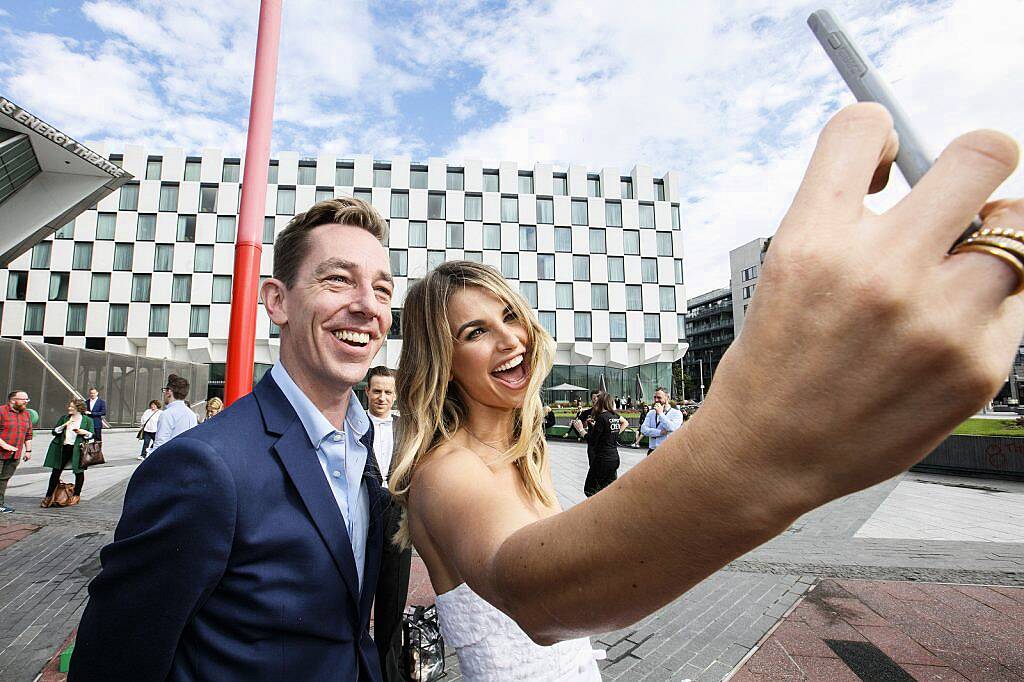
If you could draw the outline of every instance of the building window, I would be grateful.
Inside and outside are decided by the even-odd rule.
[[[148,157],[145,175],[145,180],[160,180],[162,172],[162,157]]]
[[[97,221],[95,237],[96,240],[112,241],[115,237],[116,227],[116,213],[99,213],[97,216]]]
[[[152,276],[149,274],[137,274],[133,274],[131,297],[131,302],[149,302],[151,291],[151,282]]]
[[[488,192],[499,192],[499,171],[495,169],[485,169],[483,172],[483,191]]]
[[[305,161],[299,161],[297,171],[297,185],[315,185],[316,181],[316,161],[303,160]]]
[[[427,267],[428,271],[434,269],[445,262],[445,251],[441,250],[428,250],[427,255]]]
[[[468,221],[482,221],[482,195],[476,194],[466,194],[464,201],[464,218]]]
[[[622,210],[621,203],[616,201],[607,201],[605,205],[605,215],[606,226],[611,227],[622,227]]]
[[[280,327],[271,320],[269,323],[269,338],[280,338]]]
[[[661,201],[665,201],[666,197],[665,184],[663,179],[653,179],[654,191],[654,195],[656,200]]]
[[[464,190],[464,171],[460,168],[448,168],[446,176],[446,189],[451,190]]]
[[[455,223],[449,222],[447,225],[447,235],[446,244],[447,248],[461,249],[464,248],[464,223]]]
[[[194,255],[194,272],[203,272],[208,273],[213,271],[214,249],[213,245],[196,245]]]
[[[401,325],[402,309],[398,308],[392,310],[392,321],[391,326],[388,331],[387,339],[401,339]]]
[[[330,200],[334,198],[334,192],[333,188],[327,187],[317,187],[314,194],[314,203],[318,203],[322,201]]]
[[[388,188],[391,186],[391,167],[387,164],[375,164],[373,170],[373,187]]]
[[[240,160],[236,159],[224,159],[222,169],[222,182],[232,182],[237,183],[240,179]]]
[[[552,338],[556,338],[557,324],[556,325],[557,318],[556,313],[552,311],[542,311],[537,314],[541,325],[549,334]]]
[[[625,230],[623,233],[623,249],[625,255],[640,255],[640,234],[638,231],[630,230]]]
[[[610,331],[610,340],[623,342],[627,340],[627,336],[626,313],[609,313]]]
[[[536,282],[520,282],[520,290],[521,294],[531,309],[536,309],[538,306],[538,291]]]
[[[677,314],[677,337],[680,341],[686,339],[686,314]]]
[[[745,269],[741,273],[741,278],[743,282],[750,281],[758,277],[758,266],[754,265]]]
[[[353,192],[353,198],[364,202],[372,205],[372,190],[368,189],[355,189]]]
[[[178,208],[178,187],[177,183],[162,183],[160,189],[158,210],[162,212],[176,212]]]
[[[79,242],[74,244],[73,250],[72,269],[77,270],[90,270],[92,266],[93,246],[92,242]]]
[[[673,256],[673,247],[672,236],[670,232],[660,232],[656,234],[657,240],[657,255],[669,257]]]
[[[589,228],[589,238],[590,252],[592,253],[603,254],[607,252],[606,243],[606,233],[604,229],[596,228]]]
[[[272,244],[274,243],[276,227],[276,221],[274,217],[265,217],[264,220],[262,240],[262,244]]]
[[[595,174],[588,174],[587,179],[588,197],[598,198],[602,196],[600,175]]]
[[[196,238],[196,216],[192,215],[178,215],[176,240],[179,242],[195,242]]]
[[[154,259],[154,272],[170,272],[173,268],[173,260],[174,248],[172,244],[157,244],[155,248]]]
[[[532,171],[518,171],[518,194],[534,194],[534,177]]]
[[[676,305],[675,286],[659,286],[660,310],[664,312],[676,312]]]
[[[746,300],[751,298],[754,292],[755,286],[756,288],[756,283],[751,285],[743,287],[742,290],[742,299]]]
[[[496,224],[485,224],[483,227],[483,248],[486,250],[500,250],[501,246],[501,232],[500,225]]]
[[[215,241],[219,243],[234,243],[236,236],[236,220],[235,216],[218,216],[216,226]]]
[[[154,241],[156,233],[156,214],[139,214],[137,218],[137,230],[136,241]]]
[[[540,224],[553,224],[554,220],[553,199],[538,197],[536,201],[536,212],[537,222]]]
[[[295,189],[292,187],[279,187],[277,191],[276,212],[277,215],[294,215],[295,211]]]
[[[654,204],[642,203],[639,206],[639,227],[643,229],[655,229],[655,219]]]
[[[169,305],[151,305],[150,312],[149,335],[156,337],[166,337],[168,332],[169,312]]]
[[[389,252],[390,257],[391,271],[393,276],[407,276],[408,268],[408,258],[407,251],[392,249]]]
[[[45,318],[45,304],[41,303],[27,303],[25,312],[24,333],[27,335],[42,335]]]
[[[46,269],[50,268],[52,244],[51,242],[41,242],[32,247],[32,252],[30,266],[33,269]]]
[[[657,283],[658,279],[657,258],[641,258],[641,281],[644,283]]]
[[[128,182],[120,188],[119,205],[119,210],[135,211],[138,209],[139,189],[139,184],[136,182]]]
[[[72,220],[64,225],[54,233],[54,240],[63,239],[70,240],[74,238],[74,221]]]
[[[520,245],[519,247],[521,251],[537,251],[537,241],[536,226],[521,225],[519,229],[519,239]]]
[[[428,194],[428,219],[437,219],[441,220],[445,219],[445,194],[442,192],[432,192]]]
[[[187,303],[191,301],[191,295],[192,275],[179,275],[175,274],[172,279],[171,298],[171,303]]]
[[[335,186],[341,186],[350,187],[354,186],[354,166],[350,163],[336,163]]]
[[[69,280],[70,274],[66,272],[50,272],[50,279],[48,301],[66,301],[68,296]]]
[[[573,279],[576,281],[590,281],[590,263],[589,256],[585,255],[573,255]]]
[[[569,283],[556,283],[556,309],[574,309],[573,296],[573,285]]]
[[[624,282],[624,258],[620,256],[609,256],[607,261],[608,279],[609,282]]]
[[[559,196],[568,196],[568,179],[566,174],[562,173],[555,173],[553,176],[553,194]]]
[[[411,221],[409,224],[408,242],[410,247],[426,247],[427,243],[427,223],[422,221]]]
[[[608,310],[609,305],[608,300],[608,284],[591,284],[591,310]]]
[[[672,229],[677,230],[681,229],[680,210],[678,204],[672,204],[671,209],[671,219]]]
[[[504,195],[501,197],[500,212],[500,218],[501,222],[514,223],[518,222],[519,217],[518,210],[518,196]]]
[[[204,337],[208,336],[209,330],[209,324],[210,310],[209,306],[202,305],[200,306],[194,305],[191,306],[189,335],[192,337]]]
[[[682,259],[674,259],[675,283],[677,284],[684,284],[683,263]]]
[[[516,253],[501,253],[501,271],[503,276],[509,279],[518,279],[519,275],[519,255]]]
[[[464,260],[479,263],[483,263],[483,251],[464,251]]]
[[[413,166],[410,170],[410,188],[417,189],[427,189],[428,185],[428,172],[427,168],[420,166]]]
[[[633,184],[632,177],[620,177],[620,186],[621,198],[626,199],[634,199]]]
[[[573,199],[571,202],[571,225],[588,225],[588,212],[587,201],[583,199]]]
[[[390,218],[409,218],[409,196],[407,192],[392,191],[391,196]]]
[[[660,315],[655,313],[644,313],[644,327],[645,341],[650,342],[661,342]]]
[[[232,291],[232,277],[225,275],[215,275],[213,278],[211,300],[212,303],[230,303]]]
[[[129,306],[125,304],[112,304],[109,306],[107,331],[108,335],[115,336],[122,336],[126,335],[128,318]]]
[[[626,285],[626,311],[643,311],[642,289],[641,285]]]
[[[554,280],[555,276],[555,259],[554,255],[548,254],[539,254],[537,264],[538,280]]]
[[[9,271],[8,278],[7,294],[6,296],[7,300],[25,300],[27,291],[28,272],[24,271]]]
[[[199,181],[201,173],[201,159],[193,158],[186,159],[184,170],[184,175],[183,179],[186,181]]]
[[[568,227],[555,227],[555,252],[572,252],[572,230]]]
[[[590,312],[574,312],[574,331],[576,340],[589,341],[592,339],[592,320]]]
[[[268,185],[274,185],[278,184],[279,174],[279,162],[276,160],[270,160],[268,163]]]
[[[109,300],[110,283],[111,279],[109,273],[93,273],[91,278],[90,295],[90,301],[95,302],[105,302]]]
[[[114,248],[113,267],[113,271],[132,271],[133,267],[134,244],[130,243],[117,243]]]

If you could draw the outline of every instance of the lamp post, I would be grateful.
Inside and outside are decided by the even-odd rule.
[[[700,387],[701,403],[703,404],[705,397],[704,389],[705,389],[703,373],[702,360],[698,356],[698,363],[700,375]]]

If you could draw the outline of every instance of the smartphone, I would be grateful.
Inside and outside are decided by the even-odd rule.
[[[932,166],[933,159],[896,99],[892,89],[871,61],[853,41],[843,25],[826,9],[814,11],[808,18],[807,23],[830,59],[858,101],[876,102],[884,106],[892,116],[895,129],[899,137],[899,148],[895,162],[909,185],[913,188]],[[962,235],[961,240],[982,227],[982,220],[976,217]]]

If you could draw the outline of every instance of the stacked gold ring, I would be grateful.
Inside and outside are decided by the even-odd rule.
[[[1024,230],[1017,230],[1009,228],[984,228],[973,233],[966,239],[955,246],[951,251],[951,255],[967,252],[973,252],[986,253],[1002,260],[1012,267],[1017,275],[1017,286],[1011,295],[1015,295],[1024,291]]]

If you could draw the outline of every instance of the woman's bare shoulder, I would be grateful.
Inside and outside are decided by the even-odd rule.
[[[481,474],[491,472],[480,457],[470,449],[453,441],[449,441],[440,445],[425,455],[417,465],[410,487],[412,491],[416,491],[429,495],[433,491],[457,488],[463,483],[474,479],[478,481]]]

